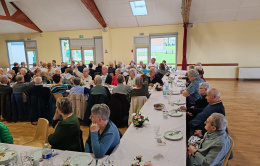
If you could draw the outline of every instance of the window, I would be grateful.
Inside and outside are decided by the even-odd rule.
[[[177,42],[177,34],[175,35],[168,35],[164,34],[166,35],[150,35],[150,47],[151,51],[150,55],[150,59],[152,58],[156,58],[156,62],[158,63],[162,63],[163,60],[166,60],[166,62],[169,67],[176,68],[177,66],[176,52]]]
[[[37,45],[36,41],[6,41],[7,45],[8,54],[9,60],[9,64],[10,68],[15,67],[12,65],[16,62],[19,64],[21,64],[21,62],[25,62],[27,67],[27,68],[31,68],[33,65],[33,63],[37,63],[38,59],[37,54]]]
[[[71,50],[72,58],[75,62],[80,62],[82,60],[81,51],[82,50],[79,49],[75,50]]]
[[[137,63],[138,64],[141,62],[139,61],[143,61],[144,64],[147,64],[148,62],[148,48],[136,48]]]
[[[85,64],[89,64],[91,62],[89,61],[94,61],[94,54],[93,49],[88,49],[84,50],[84,62]]]
[[[63,62],[68,62],[66,63],[70,64],[70,49],[69,40],[67,39],[62,39],[60,40],[61,46],[62,61]]]

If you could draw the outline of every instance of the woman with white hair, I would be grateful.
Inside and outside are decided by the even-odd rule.
[[[131,86],[135,86],[136,72],[136,70],[132,68],[132,69],[129,70],[129,75],[126,79],[126,85]]]
[[[117,86],[118,83],[117,78],[118,75],[121,74],[121,68],[120,70],[119,68],[115,70],[115,75],[112,79],[111,85],[113,85]]]
[[[195,101],[195,105],[189,108],[187,108],[184,106],[179,107],[183,110],[186,110],[187,114],[187,119],[186,117],[187,122],[195,118],[197,114],[198,114],[203,111],[203,110],[208,104],[208,102],[206,98],[208,90],[210,90],[210,86],[209,83],[205,82],[203,82],[199,84],[199,90],[198,88],[199,94],[202,96],[197,100]]]
[[[149,94],[148,89],[148,85],[143,82],[143,78],[141,77],[137,77],[135,80],[136,89],[133,89],[130,93],[130,98],[132,98],[134,96],[146,96],[148,99],[150,95]]]

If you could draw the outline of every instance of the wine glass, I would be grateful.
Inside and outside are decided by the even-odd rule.
[[[160,129],[160,125],[155,125],[154,128],[154,133],[156,134],[155,138],[157,139],[158,138]]]

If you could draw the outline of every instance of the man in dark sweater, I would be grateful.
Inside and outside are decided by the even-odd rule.
[[[217,89],[213,88],[208,91],[206,99],[207,99],[208,103],[209,103],[207,107],[204,108],[202,112],[197,115],[193,120],[188,123],[187,136],[188,140],[190,136],[194,134],[200,137],[202,137],[205,132],[206,132],[204,127],[205,125],[204,123],[207,119],[212,113],[220,113],[224,115],[225,115],[225,109],[221,100],[220,99],[220,93]]]
[[[32,77],[30,73],[28,73],[26,68],[21,68],[20,73],[20,74],[24,76],[24,82],[31,82],[31,79]]]
[[[161,77],[160,78],[157,74],[156,76],[156,69],[153,67],[151,67],[149,71],[150,78],[149,76],[148,79],[148,84],[149,86],[153,86],[155,83],[160,83],[162,86],[163,83]]]

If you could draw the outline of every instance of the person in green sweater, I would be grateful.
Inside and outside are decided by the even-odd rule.
[[[10,132],[9,131],[8,127],[3,123],[0,122],[0,143],[4,143],[13,144],[13,138]]]
[[[80,124],[78,118],[73,114],[72,109],[71,103],[67,97],[61,97],[63,98],[58,98],[56,103],[57,107],[56,112],[53,118],[52,125],[55,129],[54,133],[49,135],[48,140],[49,144],[51,145],[53,149],[67,150],[74,151],[81,151],[80,146]],[[63,120],[59,120],[61,114]]]

